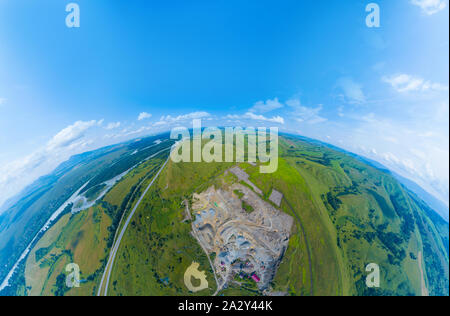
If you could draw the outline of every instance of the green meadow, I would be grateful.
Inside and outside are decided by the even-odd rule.
[[[284,195],[279,210],[292,216],[294,220],[288,247],[279,265],[271,285],[271,291],[294,296],[327,295],[337,296],[358,295],[421,295],[423,281],[430,295],[448,295],[449,227],[435,212],[385,170],[380,170],[353,156],[320,143],[284,134],[280,137],[278,170],[271,174],[260,174],[260,164],[238,163],[248,173],[251,181],[262,191],[262,198],[270,203],[269,196],[274,188]],[[191,205],[193,194],[203,192],[211,186],[228,186],[239,180],[233,175],[224,172],[237,163],[176,163],[169,161],[137,209],[120,244],[112,270],[108,294],[112,296],[139,295],[194,295],[207,296],[216,293],[217,286],[207,256],[191,234],[191,221],[185,219],[185,200]],[[65,214],[41,237],[28,256],[23,269],[24,283],[18,289],[22,294],[35,295],[96,295],[113,242],[125,219],[168,156],[165,151],[136,167],[123,178],[94,206],[77,214]],[[200,263],[199,271],[205,271],[209,287],[197,293],[190,293],[184,283],[184,272],[194,262]],[[217,294],[246,296],[261,295],[256,286],[246,280],[237,280],[241,286],[231,285]],[[65,286],[65,266],[72,261],[80,266],[82,283],[80,287],[70,289]],[[86,191],[87,198],[94,199],[102,189],[101,181],[120,172],[102,168],[93,184]],[[379,288],[368,288],[365,283],[366,266],[374,262],[380,267],[381,281]],[[121,163],[121,171],[137,159],[127,160],[124,150],[112,156]],[[425,275],[422,281],[419,261],[421,257]],[[248,213],[254,211],[250,205],[243,205]],[[144,139],[141,148],[152,143]],[[132,143],[126,150],[136,150]]]
[[[286,135],[281,138],[278,170],[272,174],[260,174],[259,165],[239,164],[250,176],[250,180],[263,191],[263,198],[267,200],[273,188],[281,192],[284,196],[280,210],[291,215],[295,220],[288,248],[272,283],[272,291],[294,295],[421,295],[421,284],[418,257],[419,252],[423,253],[426,272],[425,281],[431,295],[448,294],[448,225],[437,216],[430,218],[430,211],[424,208],[424,203],[418,203],[417,198],[387,173],[346,154],[322,145]],[[191,200],[193,192],[202,192],[212,185],[220,186],[224,171],[235,164],[217,163],[169,163],[156,184],[150,191],[137,211],[132,224],[127,231],[118,252],[116,264],[113,270],[111,295],[191,295],[183,284],[183,273],[193,261],[199,262],[203,270],[207,272],[210,288],[194,295],[210,295],[215,289],[215,283],[206,256],[190,234],[190,224],[184,221],[183,199]],[[380,266],[381,278],[381,288],[369,288],[365,287],[366,267],[369,263],[376,263]],[[251,289],[230,287],[218,295],[256,295]]]

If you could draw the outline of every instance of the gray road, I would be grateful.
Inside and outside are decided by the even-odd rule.
[[[109,283],[110,283],[110,278],[116,255],[122,239],[129,224],[136,210],[151,187],[159,176],[159,175],[166,165],[170,158],[170,154],[167,159],[145,190],[132,210],[125,223],[114,245],[112,250],[101,281],[97,295],[98,296],[107,296]],[[106,276],[106,282],[104,292],[102,289],[105,279]]]

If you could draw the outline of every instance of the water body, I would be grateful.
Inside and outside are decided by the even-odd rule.
[[[58,208],[35,236],[14,265],[0,286],[0,292],[9,285],[9,281],[16,271],[19,265],[27,256],[31,250],[33,245],[42,233],[46,232],[69,204],[77,205],[77,207],[72,209],[70,213],[75,214],[87,209],[95,204],[99,200],[120,180],[127,174],[142,163],[169,149],[169,147],[152,155],[143,160],[124,172],[111,179],[104,182],[105,188],[94,201],[88,202],[87,198],[79,193],[89,184],[89,180],[81,187],[66,201]]]
[[[101,199],[102,199],[111,188],[127,174],[133,169],[137,166],[137,165],[120,174],[115,177],[100,184],[101,185],[105,185],[105,187],[96,198],[96,199],[92,201],[88,201],[88,199],[83,195],[76,196],[74,201],[74,205],[71,211],[72,214],[75,214],[87,209],[93,206]]]
[[[19,265],[26,257],[30,251],[35,242],[39,237],[39,236],[50,228],[52,224],[59,216],[70,203],[74,203],[78,197],[81,190],[83,190],[89,182],[88,181],[81,187],[65,202],[55,211],[40,230],[35,236],[27,247],[23,252],[6,277],[0,286],[0,292],[9,285],[9,281],[15,272]]]
[[[104,188],[96,198],[96,199],[92,201],[88,201],[88,200],[84,195],[80,195],[76,197],[74,202],[74,206],[71,211],[72,214],[76,214],[93,206],[101,199],[105,196],[110,189],[119,181],[131,171],[141,164],[153,158],[160,153],[168,150],[168,148],[157,152],[157,153],[153,154],[124,172],[111,179],[104,182],[98,185],[104,185]]]

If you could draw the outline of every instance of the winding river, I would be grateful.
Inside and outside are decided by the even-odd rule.
[[[105,187],[96,198],[95,200],[89,202],[87,198],[82,194],[79,193],[89,184],[89,181],[82,186],[66,201],[55,211],[35,236],[23,252],[3,281],[0,286],[0,292],[8,286],[9,286],[9,281],[16,271],[19,265],[27,256],[31,250],[38,238],[51,227],[53,223],[61,214],[70,203],[77,207],[72,209],[72,214],[80,212],[93,206],[99,200],[119,181],[127,174],[142,163],[154,157],[160,153],[169,149],[168,148],[153,154],[124,172],[111,179],[104,182],[99,185],[105,185]]]

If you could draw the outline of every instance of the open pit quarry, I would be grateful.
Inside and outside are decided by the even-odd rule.
[[[264,291],[269,289],[270,282],[274,277],[279,264],[288,246],[293,219],[292,217],[278,210],[271,204],[265,201],[251,189],[243,185],[236,183],[225,189],[217,189],[213,186],[200,194],[194,194],[192,208],[196,220],[192,223],[192,235],[196,238],[208,255],[215,254],[212,263],[219,289],[226,288],[230,282],[236,282],[235,277],[246,278],[256,283],[259,290]],[[244,210],[243,203],[252,206]]]

